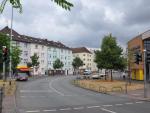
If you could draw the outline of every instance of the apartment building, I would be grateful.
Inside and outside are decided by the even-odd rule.
[[[65,73],[71,74],[73,69],[72,68],[72,60],[73,58],[72,51],[71,49],[60,42],[48,41],[50,40],[44,39],[36,38],[24,35],[22,35],[18,33],[14,30],[12,30],[13,41],[12,42],[13,46],[17,46],[21,49],[22,53],[20,57],[21,57],[21,61],[19,65],[17,66],[23,66],[27,65],[27,62],[31,62],[31,61],[30,57],[36,54],[39,56],[39,60],[40,64],[38,68],[35,73],[38,75],[42,75],[49,71],[49,70],[53,70],[53,65],[54,61],[58,58],[62,61],[64,65],[63,70],[67,72]],[[10,31],[9,27],[4,27],[0,32],[3,33],[4,33],[10,36]]]
[[[87,70],[85,69],[93,71],[97,71],[96,64],[94,62],[95,55],[94,52],[89,50],[85,47],[80,47],[78,48],[72,48],[73,56],[73,58],[78,57],[83,61],[84,64],[81,68],[80,66],[80,70]]]

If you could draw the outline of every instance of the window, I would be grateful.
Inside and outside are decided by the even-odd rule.
[[[38,49],[38,45],[36,43],[35,48],[36,49]]]
[[[85,54],[82,55],[85,56]]]
[[[20,46],[20,42],[16,42],[16,46]]]
[[[48,50],[51,51],[51,47],[49,47]]]
[[[26,43],[24,43],[24,47],[27,48],[28,44]]]
[[[41,53],[41,57],[44,57],[44,53]]]
[[[28,56],[28,51],[24,51],[24,56]]]
[[[63,53],[63,49],[61,49],[62,54]]]
[[[41,64],[44,64],[44,60],[41,60]]]
[[[56,48],[54,48],[53,52],[56,52]]]
[[[42,44],[42,49],[43,51],[44,47]]]

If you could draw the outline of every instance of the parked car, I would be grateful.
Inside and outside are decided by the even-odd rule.
[[[93,75],[90,77],[93,79],[100,79],[106,76],[104,73],[98,73]]]
[[[16,76],[16,80],[23,81],[27,81],[28,79],[28,75],[25,73],[17,73]]]
[[[85,70],[83,73],[84,75],[88,75],[92,74],[91,70]]]

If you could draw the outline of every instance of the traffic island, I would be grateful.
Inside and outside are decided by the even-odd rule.
[[[108,94],[127,94],[129,92],[137,90],[140,90],[144,88],[144,85],[140,83],[132,83],[130,84],[124,81],[114,80],[115,81],[107,80],[108,81],[104,80],[75,80],[74,79],[73,84],[79,87],[94,91],[101,93]]]
[[[4,96],[10,96],[14,95],[14,94],[16,90],[16,81],[15,80],[3,82],[5,81],[1,80],[0,81],[0,87],[3,88],[3,92]]]

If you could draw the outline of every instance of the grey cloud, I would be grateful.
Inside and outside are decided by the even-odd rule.
[[[74,4],[74,8],[69,12],[62,9],[52,2],[48,0],[42,1],[44,0],[39,0],[35,2],[35,0],[24,0],[23,5],[23,14],[19,14],[15,10],[14,17],[14,29],[20,33],[38,37],[48,38],[50,40],[61,41],[68,45],[72,47],[82,46],[95,47],[100,47],[101,41],[105,34],[112,33],[116,37],[121,45],[125,47],[127,42],[133,37],[149,29],[150,23],[149,24],[150,15],[148,14],[150,10],[150,5],[149,7],[150,1],[148,0],[92,0],[94,1],[88,0],[71,0]],[[10,7],[7,7],[3,15],[6,19],[10,19]],[[5,26],[0,25],[0,29]],[[0,19],[1,21],[1,16]]]

